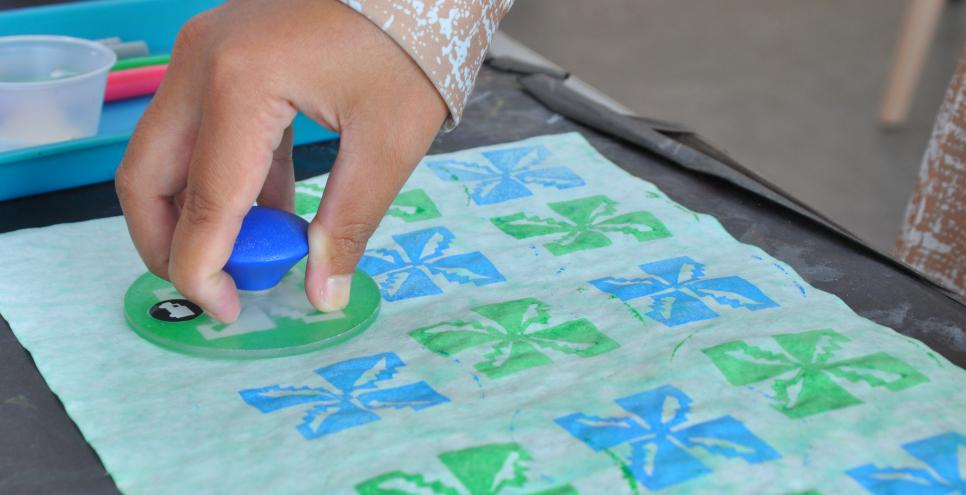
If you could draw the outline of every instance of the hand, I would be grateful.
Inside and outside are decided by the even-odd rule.
[[[447,107],[427,77],[401,47],[363,16],[334,0],[234,0],[190,20],[179,33],[165,80],[135,130],[116,178],[116,187],[134,244],[148,268],[223,323],[236,320],[241,308],[233,279],[223,271],[243,218],[253,203],[292,211],[294,191],[291,122],[298,110],[341,135],[341,145],[318,212],[309,229],[310,250],[305,284],[307,299],[321,311],[335,311],[347,305],[351,276],[367,242],[388,207],[429,146],[447,114]]]

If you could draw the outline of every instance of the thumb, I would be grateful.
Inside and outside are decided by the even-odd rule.
[[[306,272],[305,290],[310,303],[322,312],[340,311],[348,305],[352,276],[370,238],[393,200],[418,162],[424,149],[403,155],[394,151],[405,147],[392,146],[393,138],[382,133],[367,131],[353,135],[367,135],[365,142],[353,140],[351,132],[344,132],[339,153],[327,183],[319,209],[308,230],[310,252]]]

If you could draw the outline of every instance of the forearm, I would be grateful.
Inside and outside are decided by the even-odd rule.
[[[401,2],[390,0],[340,0],[366,17],[384,31],[412,57],[433,84],[448,107],[450,114],[446,126],[451,129],[459,122],[466,100],[473,87],[479,70],[492,37],[503,17],[512,6],[514,0],[428,0],[421,2]]]

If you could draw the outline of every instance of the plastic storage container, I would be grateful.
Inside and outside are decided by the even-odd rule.
[[[62,36],[0,36],[0,151],[9,150],[93,136],[97,133],[103,102],[107,73],[116,60],[115,54],[108,47],[86,40]]]
[[[150,101],[150,96],[108,103],[103,108],[97,135],[4,152],[0,151],[0,201],[18,197],[112,180],[134,126]],[[111,0],[82,2],[0,11],[0,34],[12,35],[54,34],[88,39],[121,38],[125,40],[145,40],[153,55],[169,53],[180,28],[193,15],[219,5],[222,0]],[[322,127],[300,114],[293,123],[295,145],[339,138],[336,134]]]

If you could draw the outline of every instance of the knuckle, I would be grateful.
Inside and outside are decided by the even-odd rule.
[[[365,250],[368,241],[378,225],[366,222],[357,222],[343,225],[330,231],[329,233],[335,252],[339,255],[351,258],[360,257]]]
[[[122,164],[117,170],[115,174],[115,190],[119,199],[123,202],[125,199],[130,197],[135,193],[137,182],[133,174],[128,167]]]
[[[182,210],[182,219],[188,223],[191,227],[203,227],[217,224],[222,217],[221,213],[223,209],[220,204],[211,199],[210,195],[204,194],[193,188],[185,192],[184,206]]]
[[[209,29],[210,21],[210,13],[205,12],[193,17],[183,24],[176,37],[174,48],[174,53],[182,53],[193,48],[191,47],[204,37]]]
[[[198,277],[195,270],[177,264],[173,264],[168,270],[170,281],[178,291],[186,298],[190,300],[197,300],[202,291],[202,279]]]
[[[143,171],[139,171],[138,167],[128,164],[122,162],[115,173],[114,182],[115,191],[122,206],[129,206],[136,201],[147,194],[150,189],[143,177]]]
[[[236,43],[225,43],[217,48],[212,55],[209,64],[210,83],[217,89],[236,87],[245,76],[251,72],[250,67],[252,63],[252,53],[243,46]]]

